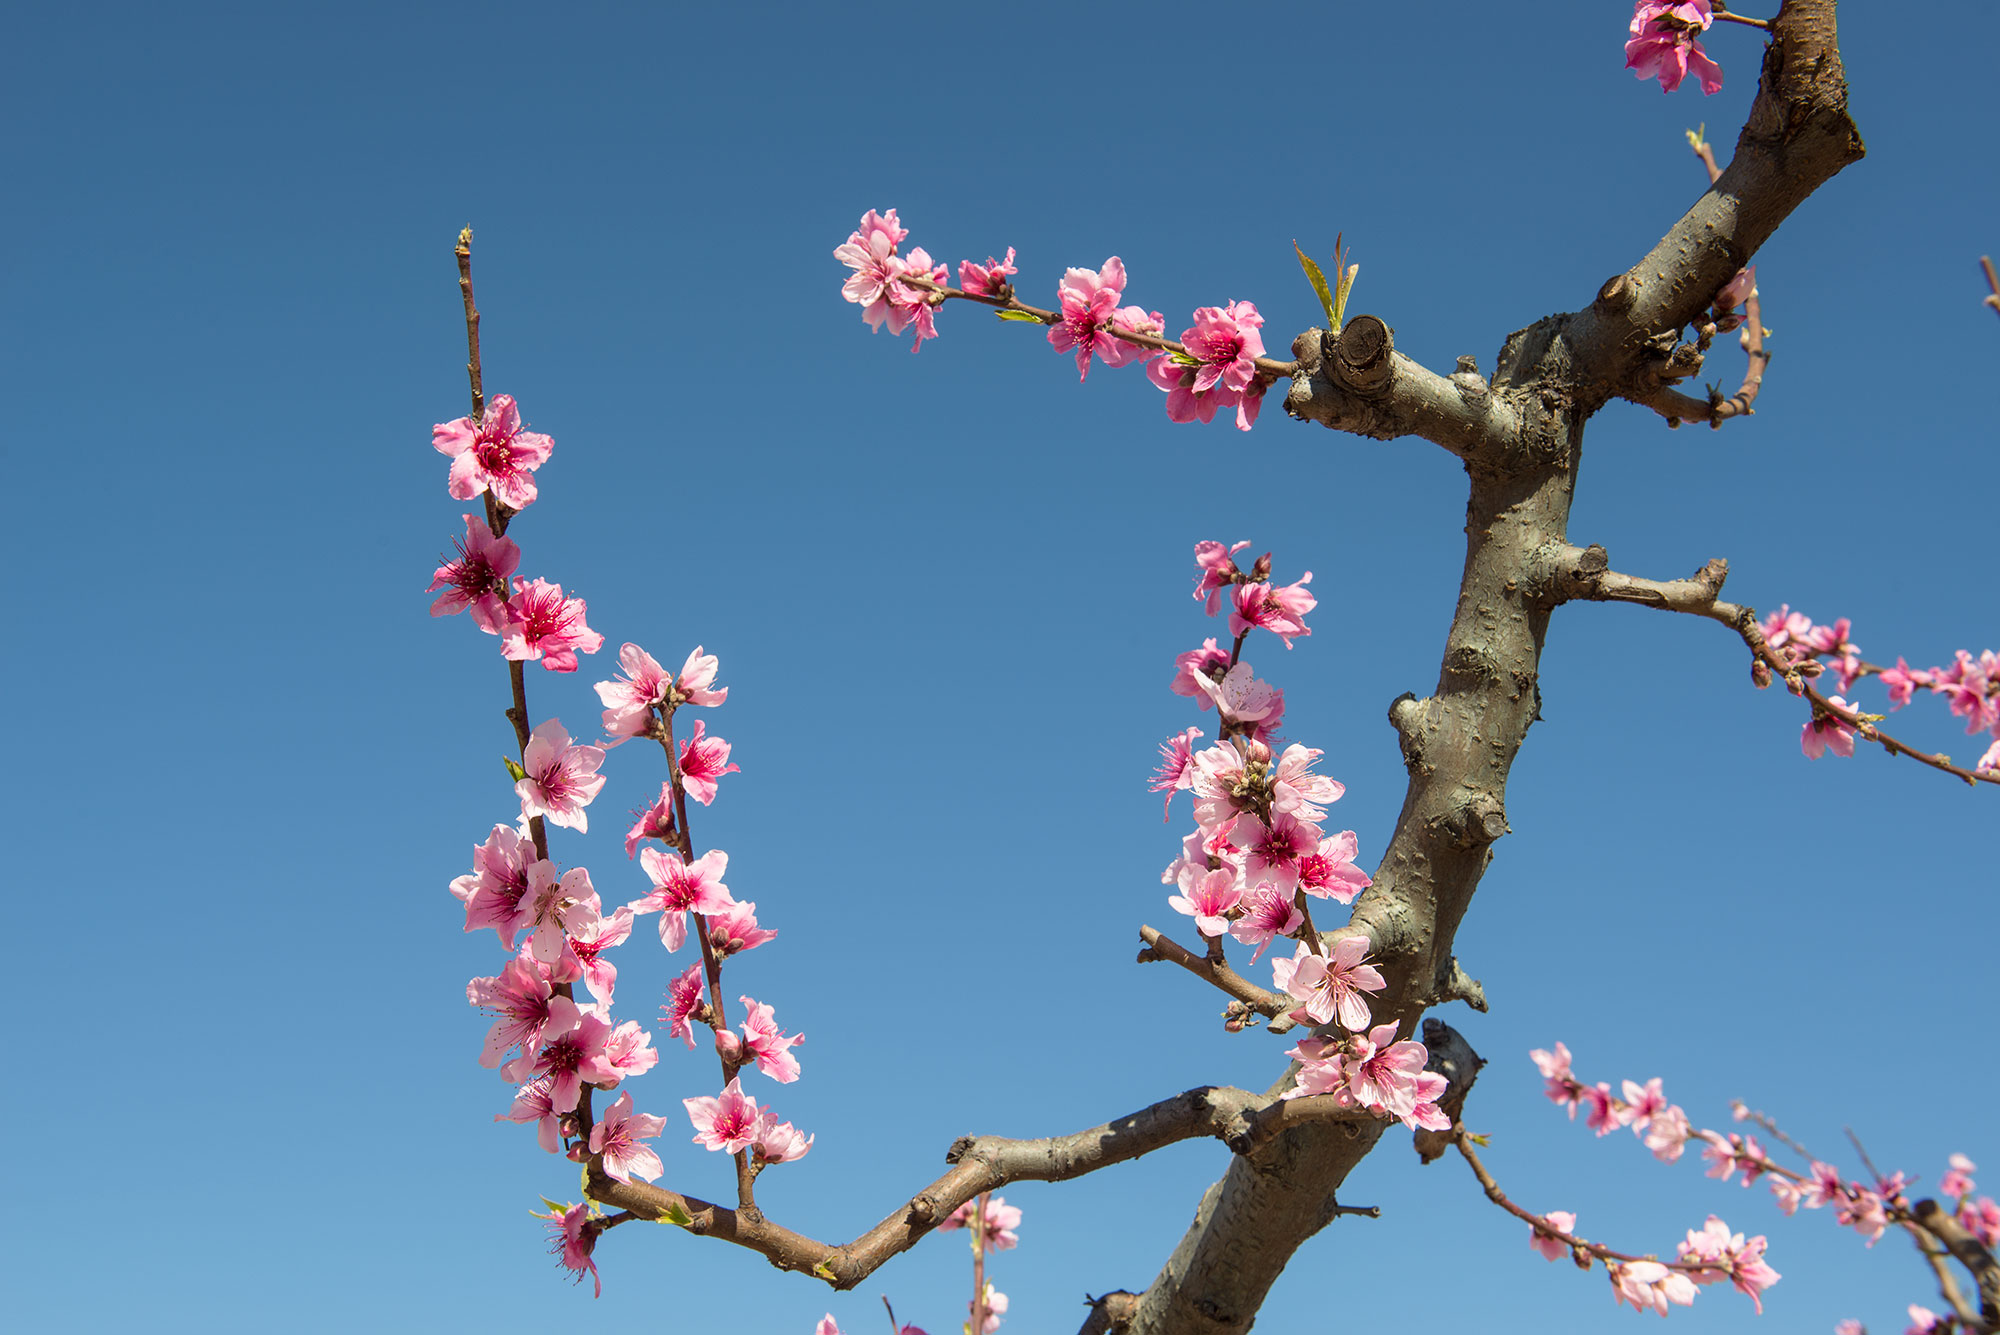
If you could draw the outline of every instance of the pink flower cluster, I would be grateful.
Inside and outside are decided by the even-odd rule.
[[[1009,247],[1005,261],[959,262],[960,289],[943,287],[947,271],[920,249],[898,252],[908,234],[892,208],[883,214],[870,210],[833,256],[853,270],[843,287],[844,298],[862,306],[864,320],[877,330],[885,321],[893,333],[915,325],[917,347],[936,334],[935,309],[947,299],[962,298],[997,306],[1004,317],[1048,323],[1049,346],[1075,357],[1081,380],[1086,379],[1093,359],[1111,368],[1143,363],[1149,378],[1168,395],[1166,409],[1172,422],[1211,421],[1218,412],[1233,410],[1239,430],[1253,426],[1271,379],[1255,365],[1264,352],[1261,313],[1247,300],[1197,309],[1177,348],[1164,342],[1165,321],[1159,312],[1122,304],[1127,277],[1121,258],[1112,255],[1099,269],[1069,268],[1057,286],[1057,307],[1049,312],[1020,304],[1008,279],[1017,272],[1015,248]]]
[[[1344,1041],[1309,1037],[1287,1052],[1302,1065],[1293,1088],[1281,1095],[1286,1099],[1325,1094],[1333,1096],[1341,1107],[1357,1106],[1384,1117],[1397,1119],[1413,1129],[1450,1130],[1452,1120],[1440,1110],[1436,1102],[1445,1092],[1449,1082],[1444,1075],[1423,1069],[1430,1058],[1426,1046],[1413,1040],[1396,1041],[1397,1026],[1392,1023],[1350,1034]]]
[[[658,1179],[665,1167],[652,1146],[667,1121],[637,1110],[627,1089],[593,1119],[588,1090],[611,1091],[657,1064],[651,1032],[611,1015],[619,972],[606,953],[629,940],[636,917],[659,912],[661,941],[672,952],[688,941],[692,913],[704,959],[671,982],[662,1017],[691,1050],[697,1021],[713,1028],[726,1086],[721,1097],[684,1099],[699,1145],[750,1155],[753,1171],[805,1155],[813,1140],[743,1094],[738,1071],[750,1064],[781,1084],[798,1080],[800,1035],[782,1032],[772,1007],[744,995],[741,1029],[728,1029],[717,990],[702,994],[728,957],[766,944],[777,932],[758,925],[755,903],[735,900],[723,881],[729,857],[719,849],[695,857],[687,832],[686,799],[712,804],[723,776],[736,771],[729,744],[698,723],[672,746],[675,710],[722,705],[729,691],[714,684],[719,663],[698,646],[671,676],[641,647],[626,643],[619,654],[623,676],[596,684],[604,709],[605,746],[576,743],[557,719],[544,720],[527,737],[514,772],[519,824],[497,825],[474,851],[472,870],[451,883],[469,932],[491,927],[511,958],[497,974],[468,982],[467,1001],[492,1017],[479,1060],[518,1086],[509,1108],[494,1120],[534,1125],[543,1150],[592,1164],[611,1180]],[[521,431],[513,399],[498,395],[481,425],[465,419],[434,428],[434,443],[454,459],[449,490],[459,500],[490,490],[498,504],[493,521],[467,514],[457,557],[436,570],[434,616],[469,610],[482,630],[501,638],[503,658],[573,672],[578,652],[595,652],[604,639],[586,625],[584,604],[548,581],[515,579],[520,549],[496,530],[537,496],[531,472],[549,455],[549,438]],[[561,869],[546,853],[549,826],[587,832],[587,809],[603,788],[605,749],[640,735],[667,746],[669,780],[625,839],[651,883],[651,890],[608,914],[586,868]],[[557,1256],[579,1278],[597,1273],[592,1251],[605,1223],[589,1206],[546,1204]],[[515,706],[525,708],[517,676]]]
[[[1915,670],[1899,655],[1895,667],[1882,667],[1863,660],[1860,647],[1850,640],[1850,621],[1842,617],[1830,625],[1818,625],[1786,604],[1759,623],[1767,645],[1787,664],[1808,678],[1832,670],[1839,692],[1848,693],[1859,679],[1876,675],[1888,693],[1891,713],[1909,703],[1920,688],[1945,699],[1952,714],[1965,719],[1967,735],[1987,733],[1994,739],[1972,768],[2000,772],[2000,655],[1989,649],[1977,655],[1959,649],[1952,664]],[[1817,759],[1830,749],[1844,758],[1854,753],[1855,728],[1835,715],[1820,713],[1803,725],[1801,747],[1808,757]],[[1840,696],[1831,696],[1833,705],[1860,712]]]
[[[1576,1080],[1571,1069],[1571,1054],[1564,1044],[1557,1042],[1553,1051],[1536,1049],[1529,1054],[1545,1079],[1545,1096],[1568,1109],[1573,1120],[1580,1105],[1586,1107],[1586,1122],[1600,1137],[1628,1126],[1663,1163],[1679,1160],[1693,1131],[1683,1109],[1667,1102],[1662,1092],[1662,1081],[1657,1077],[1642,1085],[1630,1080],[1623,1081],[1623,1099],[1615,1096],[1606,1082],[1589,1087]]]
[[[1705,94],[1714,95],[1722,87],[1722,70],[1706,53],[1695,35],[1710,28],[1713,20],[1710,0],[1637,0],[1629,27],[1632,38],[1626,45],[1626,65],[1640,79],[1657,78],[1664,92],[1674,92],[1690,72],[1695,73]]]
[[[1003,1196],[986,1197],[984,1214],[980,1216],[978,1196],[964,1203],[937,1225],[938,1231],[951,1231],[967,1227],[977,1214],[981,1219],[981,1245],[987,1251],[1009,1250],[1017,1246],[1019,1240],[1016,1231],[1022,1221],[1022,1211],[1017,1207],[1007,1205]]]

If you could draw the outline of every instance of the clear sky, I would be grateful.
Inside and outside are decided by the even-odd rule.
[[[767,1175],[759,1197],[781,1222],[844,1241],[933,1178],[954,1136],[1073,1131],[1203,1082],[1263,1087],[1283,1068],[1279,1043],[1219,1032],[1218,1001],[1176,971],[1132,965],[1139,923],[1176,921],[1156,880],[1178,837],[1145,787],[1158,740],[1198,719],[1166,686],[1174,655],[1217,630],[1188,598],[1195,540],[1249,538],[1319,594],[1311,639],[1251,659],[1287,692],[1289,737],[1323,749],[1371,867],[1403,793],[1388,702],[1432,687],[1462,557],[1462,472],[1435,445],[1357,440],[1267,412],[1255,432],[1171,424],[1139,371],[1076,373],[1038,334],[954,305],[920,356],[862,326],[831,253],[866,208],[898,208],[916,243],[947,262],[1019,248],[1023,296],[1050,303],[1063,268],[1123,257],[1133,299],[1182,328],[1193,306],[1254,300],[1275,353],[1320,316],[1290,243],[1324,257],[1342,231],[1362,267],[1354,301],[1435,369],[1593,296],[1705,188],[1681,131],[1704,121],[1725,157],[1754,90],[1759,38],[1717,29],[1724,91],[1667,95],[1621,70],[1626,5],[1537,6],[793,6],[41,6],[11,19],[4,92],[7,545],[23,620],[11,669],[14,931],[51,960],[19,980],[0,1276],[21,1329],[396,1330],[611,1321],[803,1334],[830,1307],[849,1331],[879,1329],[879,1292],[933,1333],[956,1329],[969,1283],[962,1244],[938,1238],[846,1295],[671,1229],[617,1229],[599,1248],[603,1299],[563,1283],[527,1210],[577,1181],[511,1123],[463,984],[501,963],[491,935],[465,936],[446,888],[494,821],[511,819],[504,666],[466,620],[432,621],[423,587],[460,524],[428,428],[467,409],[451,240],[473,225],[488,381],[557,442],[536,506],[515,523],[524,567],[588,598],[592,626],[674,664],[698,642],[720,655],[730,703],[708,718],[742,767],[693,827],[780,936],[727,976],[807,1034],[802,1082],[757,1092],[819,1139],[807,1160]],[[1772,1239],[1769,1316],[1713,1289],[1675,1324],[1703,1330],[1901,1330],[1906,1302],[1936,1302],[1905,1239],[1877,1246],[1569,1123],[1542,1099],[1526,1050],[1565,1039],[1589,1079],[1657,1076],[1700,1125],[1746,1098],[1831,1157],[1851,1124],[1881,1162],[1934,1180],[1954,1149],[2000,1169],[1988,1035],[1997,799],[1878,753],[1808,764],[1795,700],[1749,687],[1743,650],[1719,626],[1612,606],[1561,611],[1494,865],[1458,939],[1493,1013],[1445,1012],[1491,1062],[1468,1112],[1509,1192],[1627,1250],[1664,1250],[1711,1211]],[[2000,251],[1990,5],[1847,12],[1842,44],[1868,156],[1819,192],[1757,258],[1776,358],[1755,418],[1709,433],[1615,404],[1590,423],[1572,533],[1632,573],[1675,578],[1726,555],[1733,598],[1852,621],[1869,656],[1928,665],[2000,642],[1991,552],[2000,322],[1978,304],[1977,255]],[[1456,1161],[1420,1168],[1397,1131],[1346,1189],[1382,1219],[1341,1219],[1300,1251],[1259,1326],[1602,1327],[1614,1317],[1604,1278],[1541,1262]],[[1018,1331],[1073,1330],[1082,1294],[1148,1284],[1227,1154],[1203,1141],[1071,1185],[1014,1187],[1023,1243],[994,1266]],[[614,902],[645,889],[617,836],[660,781],[658,753],[614,751],[588,836],[555,839]],[[713,1090],[714,1061],[670,1047],[634,1096],[671,1119],[663,1184],[720,1199],[725,1163],[687,1142],[678,1100]],[[568,678],[531,669],[531,711],[591,733],[611,651]],[[675,962],[645,932],[620,954],[619,1014],[649,1018]],[[1935,701],[1894,719],[1918,745],[1978,753]]]

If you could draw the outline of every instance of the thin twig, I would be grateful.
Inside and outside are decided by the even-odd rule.
[[[2000,274],[1996,274],[1995,266],[1990,256],[1981,256],[1980,264],[1991,292],[1982,299],[1982,303],[1995,310],[1996,314],[2000,314]]]
[[[1268,1018],[1267,1032],[1284,1033],[1297,1024],[1289,1014],[1297,1005],[1296,999],[1284,994],[1262,988],[1237,974],[1225,963],[1218,963],[1194,954],[1149,925],[1141,925],[1141,936],[1147,948],[1138,954],[1140,963],[1164,960],[1173,963],[1204,979],[1254,1012]]]

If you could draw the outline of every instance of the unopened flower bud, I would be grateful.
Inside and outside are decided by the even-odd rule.
[[[567,1149],[565,1157],[573,1162],[582,1163],[587,1159],[589,1151],[586,1142],[578,1141]]]
[[[1758,689],[1766,689],[1772,682],[1773,678],[1771,670],[1763,660],[1759,659],[1753,662],[1751,673],[1754,685]]]
[[[1269,581],[1271,566],[1271,554],[1267,552],[1255,562],[1249,577],[1251,582],[1258,583]]]
[[[1224,1027],[1225,1031],[1233,1033],[1241,1032],[1244,1027],[1244,1022],[1238,1018],[1225,1019]]]
[[[732,1030],[718,1030],[715,1037],[716,1048],[719,1055],[724,1061],[734,1064],[740,1061],[742,1049],[741,1040]]]
[[[1712,307],[1718,312],[1727,312],[1740,305],[1755,292],[1755,265],[1740,269],[1717,294]]]
[[[1809,659],[1801,664],[1799,670],[1804,676],[1811,678],[1821,676],[1825,669],[1824,664],[1816,659]]]

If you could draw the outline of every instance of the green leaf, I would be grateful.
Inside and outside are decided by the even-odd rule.
[[[1195,357],[1183,351],[1173,351],[1169,355],[1172,362],[1178,365],[1190,367],[1198,367],[1203,364]]]
[[[566,1206],[553,1201],[545,1196],[539,1197],[546,1207],[551,1211],[558,1215],[564,1213],[567,1208]]]
[[[1333,298],[1329,291],[1325,277],[1319,266],[1302,251],[1295,238],[1294,247],[1302,267],[1330,322],[1335,330],[1339,329]]]
[[[817,1277],[832,1281],[838,1279],[825,1260],[815,1264],[812,1273]]]
[[[1013,321],[1043,323],[1041,317],[1024,311],[1004,310],[997,310],[996,314],[999,319],[1005,321]]]
[[[686,1228],[692,1225],[693,1219],[690,1213],[676,1201],[669,1205],[656,1222]]]
[[[518,782],[526,777],[526,770],[512,758],[503,755],[503,762],[511,779]]]

